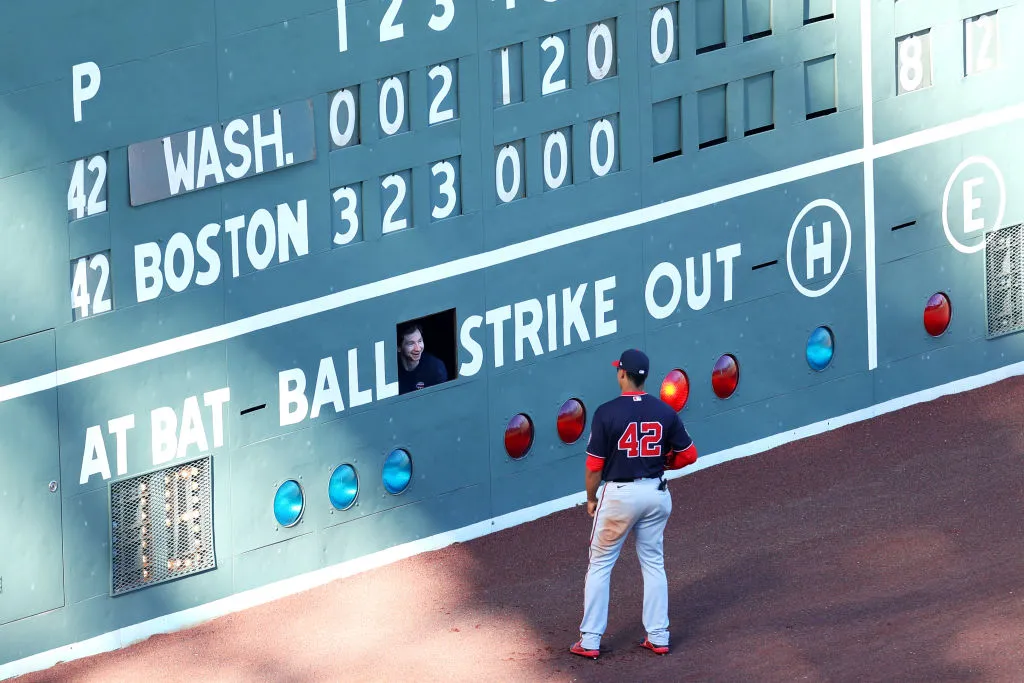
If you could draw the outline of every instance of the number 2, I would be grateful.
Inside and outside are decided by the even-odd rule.
[[[618,450],[625,451],[628,458],[643,457],[660,457],[662,453],[660,443],[662,436],[662,425],[658,422],[642,422],[639,426],[639,432],[642,436],[638,436],[638,426],[637,422],[631,422],[624,431],[617,443]]]

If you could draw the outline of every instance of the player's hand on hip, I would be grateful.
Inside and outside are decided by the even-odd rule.
[[[588,515],[592,517],[595,515],[597,506],[597,500],[587,500],[587,511]]]

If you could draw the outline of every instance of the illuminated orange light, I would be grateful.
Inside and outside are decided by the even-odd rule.
[[[677,412],[681,411],[687,402],[689,393],[689,384],[688,377],[684,371],[680,369],[674,369],[666,375],[661,386],[660,393],[660,398]]]

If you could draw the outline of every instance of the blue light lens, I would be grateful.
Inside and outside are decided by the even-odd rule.
[[[295,525],[299,520],[304,508],[304,496],[300,486],[295,480],[288,480],[279,486],[274,499],[274,514],[277,521],[281,526],[288,527]]]
[[[834,351],[834,338],[830,329],[822,326],[817,328],[813,331],[808,339],[806,349],[806,358],[810,367],[816,371],[820,371],[828,367],[833,357]]]
[[[383,485],[390,494],[399,494],[407,488],[411,479],[412,462],[409,455],[404,449],[396,449],[389,454],[384,463],[382,474]]]
[[[358,489],[358,479],[354,468],[348,464],[343,464],[334,470],[329,482],[329,498],[333,506],[340,511],[348,508],[354,503]]]

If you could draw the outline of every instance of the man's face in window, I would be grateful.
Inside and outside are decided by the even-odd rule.
[[[404,336],[401,351],[402,354],[406,360],[413,364],[418,363],[424,349],[424,341],[420,332],[416,330],[411,333]]]

